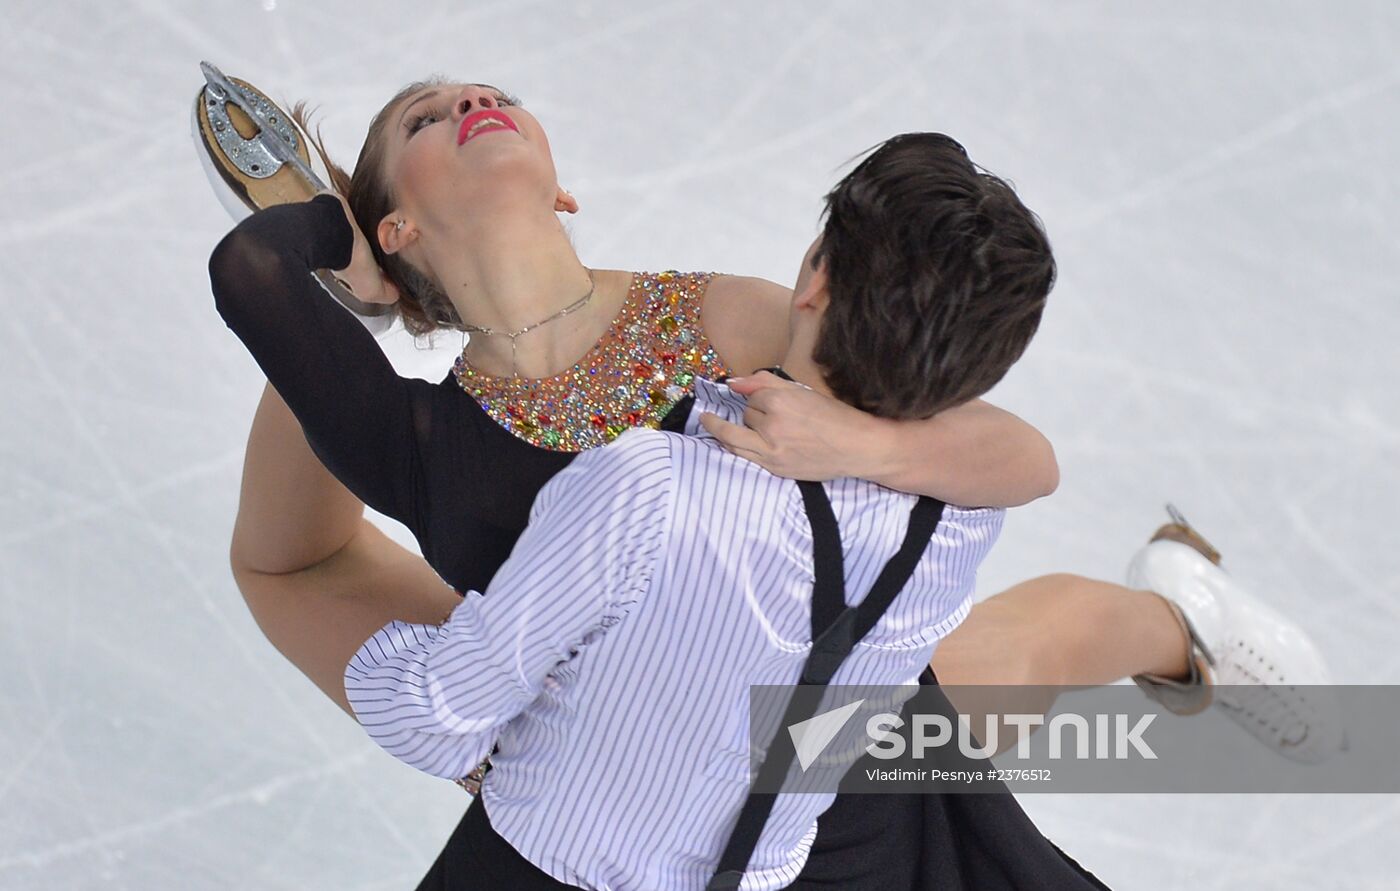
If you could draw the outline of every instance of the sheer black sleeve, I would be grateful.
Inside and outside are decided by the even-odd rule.
[[[209,267],[216,308],[230,329],[240,338],[299,421],[312,448],[329,470],[367,505],[402,522],[421,538],[424,479],[422,448],[431,415],[431,384],[398,376],[370,333],[319,284],[312,274],[317,269],[342,269],[350,264],[354,233],[337,198],[323,195],[308,202],[270,207],[244,220],[221,241],[211,255]]]

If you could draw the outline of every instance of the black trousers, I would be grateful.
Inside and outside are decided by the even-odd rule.
[[[1008,891],[1058,889],[1107,889],[1104,885],[1041,834],[1009,791],[973,794],[840,794],[818,821],[818,833],[807,863],[790,890],[840,889],[844,891],[949,891]],[[469,809],[416,891],[470,891],[508,888],[517,891],[558,891],[569,888],[532,865],[493,830],[480,800]],[[933,672],[926,669],[919,683],[937,685]],[[853,770],[879,765],[872,758],[870,766],[858,761]]]

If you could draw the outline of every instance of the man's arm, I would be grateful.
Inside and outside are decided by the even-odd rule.
[[[855,474],[894,489],[934,497],[947,503],[974,506],[1014,507],[1053,493],[1059,484],[1059,469],[1052,444],[1039,430],[1014,414],[978,398],[923,420],[899,421],[871,418],[876,424],[876,441],[885,443],[872,449]]]
[[[344,672],[345,694],[358,719],[375,741],[401,760],[428,773],[449,778],[462,777],[488,753],[502,727],[533,702],[552,673],[622,618],[647,589],[664,551],[671,524],[673,492],[669,439],[664,434],[635,431],[607,447],[582,454],[540,492],[527,529],[483,596],[470,590],[442,625],[392,622],[378,631],[352,656]]]
[[[702,326],[718,354],[747,381],[731,384],[760,412],[749,424],[761,437],[745,436],[741,428],[710,418],[705,428],[730,448],[778,475],[802,479],[827,479],[843,475],[870,479],[897,490],[928,495],[951,504],[1004,507],[1018,506],[1053,493],[1059,484],[1059,468],[1051,442],[1026,420],[978,399],[925,420],[896,422],[877,418],[834,400],[798,388],[769,373],[751,373],[757,368],[779,364],[788,347],[788,321],[792,290],[759,278],[719,275],[710,282],[702,309]]]
[[[896,490],[931,496],[952,505],[1014,507],[1051,493],[1058,486],[1059,472],[1052,445],[1037,429],[1013,414],[979,399],[944,411],[929,419],[896,421],[871,415],[836,399],[765,371],[728,381],[729,387],[748,398],[743,427],[712,415],[702,415],[700,423],[730,450],[758,463],[774,474],[795,479],[828,479],[847,476],[869,479]]]

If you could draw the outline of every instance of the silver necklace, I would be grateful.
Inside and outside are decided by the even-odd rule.
[[[479,333],[487,335],[502,335],[508,337],[511,343],[511,378],[517,377],[516,368],[516,339],[523,334],[575,311],[588,303],[595,293],[596,287],[593,271],[588,268],[590,287],[587,293],[577,300],[543,320],[530,324],[512,332],[501,331],[483,326],[464,324],[460,327],[464,332]],[[462,354],[463,359],[466,360],[464,343]]]

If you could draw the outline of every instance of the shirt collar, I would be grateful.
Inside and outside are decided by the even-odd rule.
[[[700,424],[700,416],[704,413],[710,413],[736,424],[743,425],[743,415],[747,405],[747,398],[733,391],[724,381],[697,377],[694,380],[694,403],[686,422],[686,434],[702,438],[713,438]]]
[[[686,421],[685,434],[713,439],[699,423],[700,415],[707,412],[739,425],[744,425],[743,417],[747,404],[747,398],[731,389],[725,382],[730,376],[726,375],[722,378],[714,380],[698,377],[694,379],[694,403]],[[788,381],[795,380],[779,366],[759,368],[755,371],[769,371]]]

